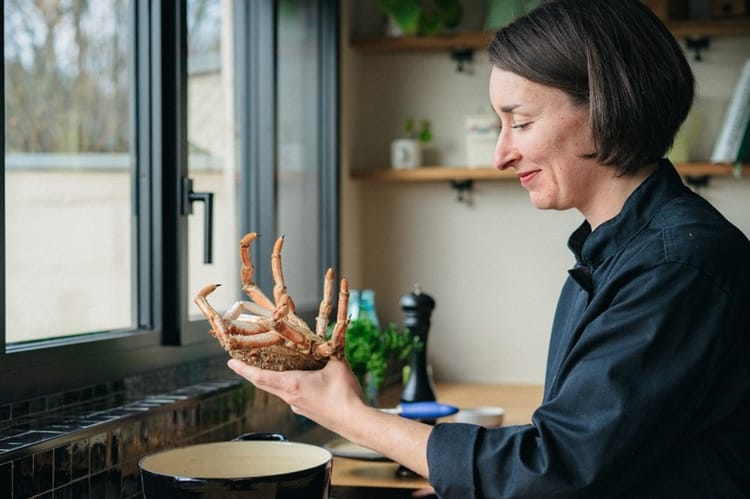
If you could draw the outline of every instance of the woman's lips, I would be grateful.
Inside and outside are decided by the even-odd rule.
[[[539,170],[533,170],[531,171],[521,172],[517,174],[521,184],[525,186],[532,181],[532,179],[541,171]]]

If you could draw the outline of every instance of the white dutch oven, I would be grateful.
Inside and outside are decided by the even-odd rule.
[[[160,452],[143,458],[140,462],[141,473],[144,496],[148,499],[186,498],[269,499],[325,499],[329,498],[332,463],[332,454],[324,448],[309,444],[286,441],[285,437],[277,434],[246,434],[232,441],[194,445]]]

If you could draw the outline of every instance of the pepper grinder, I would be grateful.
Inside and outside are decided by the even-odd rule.
[[[431,314],[435,306],[435,301],[428,295],[423,293],[420,286],[416,285],[413,293],[406,294],[399,301],[404,314],[404,325],[421,343],[421,348],[412,350],[409,375],[400,397],[402,402],[436,401],[433,384],[427,363],[427,338],[431,322],[430,323]],[[412,478],[418,475],[401,464],[394,474],[399,478]],[[428,424],[435,424],[435,419],[419,421]]]
[[[413,293],[406,294],[399,301],[404,314],[404,325],[412,334],[420,339],[422,347],[412,351],[409,376],[402,390],[401,397],[401,402],[436,401],[433,384],[427,363],[427,338],[431,322],[431,315],[435,305],[434,299],[422,291],[420,286],[416,285]]]

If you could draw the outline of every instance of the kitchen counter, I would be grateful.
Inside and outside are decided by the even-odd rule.
[[[542,385],[501,385],[449,382],[440,382],[435,385],[436,396],[439,402],[453,404],[460,408],[493,405],[505,408],[504,425],[513,425],[529,423],[533,412],[542,400]],[[380,462],[359,460],[338,457],[334,458],[332,482],[335,487],[379,487],[417,489],[428,487],[428,482],[420,477],[412,477],[404,478],[395,476],[400,465],[392,462]],[[395,387],[383,392],[379,397],[379,405],[386,407],[398,405],[400,387]],[[453,421],[452,417],[441,418],[440,422]]]

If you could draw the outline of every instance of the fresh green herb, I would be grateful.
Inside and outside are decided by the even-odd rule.
[[[438,34],[445,28],[455,28],[463,18],[463,9],[460,0],[378,0],[378,6],[382,12],[392,17],[405,35],[417,35],[430,36]]]
[[[424,144],[431,143],[432,137],[431,125],[428,119],[421,119],[419,129],[416,128],[414,121],[411,117],[407,117],[404,123],[404,129],[407,138],[410,138],[418,140]]]
[[[380,330],[367,317],[350,321],[346,334],[345,355],[348,363],[359,380],[361,385],[365,387],[365,377],[369,373],[376,388],[380,387],[384,381],[389,363],[393,361],[402,361],[408,358],[414,348],[421,348],[421,343],[418,337],[413,336],[411,332],[407,330],[400,331],[393,323],[386,330]]]

